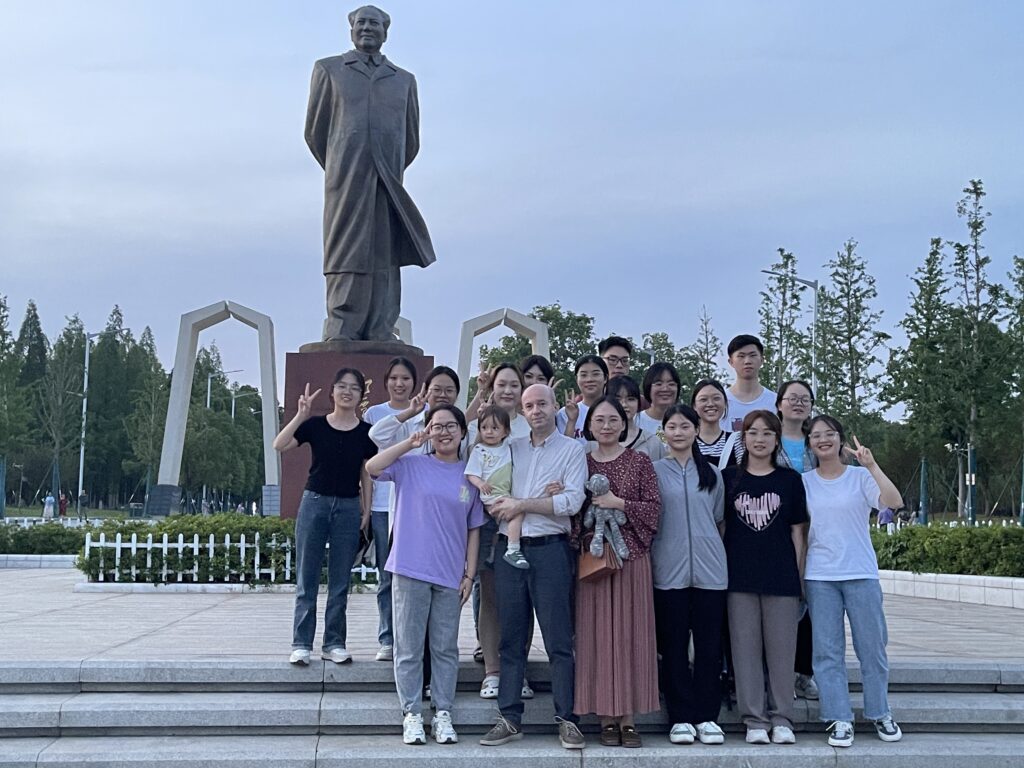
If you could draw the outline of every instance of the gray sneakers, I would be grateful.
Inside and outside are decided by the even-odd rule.
[[[496,746],[504,744],[514,740],[522,739],[523,734],[519,726],[512,723],[502,716],[499,715],[497,722],[485,736],[480,739],[480,744],[486,746]]]
[[[894,742],[899,741],[902,737],[902,732],[899,726],[894,720],[891,715],[887,716],[879,720],[873,722],[878,736],[883,742]]]
[[[583,749],[585,745],[585,741],[582,733],[576,724],[570,721],[557,717],[555,719],[559,726],[559,738],[562,747],[566,749]]]

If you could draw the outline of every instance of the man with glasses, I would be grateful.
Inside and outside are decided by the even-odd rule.
[[[524,709],[521,694],[527,658],[527,635],[531,611],[536,611],[551,669],[553,702],[561,745],[567,749],[582,749],[585,743],[574,714],[573,596],[575,585],[575,556],[568,542],[572,518],[582,506],[587,472],[585,449],[579,442],[558,432],[554,418],[558,408],[553,390],[545,384],[533,384],[522,395],[523,414],[531,428],[531,436],[510,440],[513,472],[511,496],[498,499],[489,510],[499,522],[499,539],[494,558],[496,596],[501,635],[500,655],[501,669],[498,703],[500,715],[495,725],[479,743],[491,747],[522,738],[521,720]],[[521,515],[522,522],[521,546],[531,566],[520,571],[504,560],[508,522]]]
[[[620,336],[611,336],[598,343],[598,353],[607,365],[609,379],[619,376],[629,376],[630,360],[633,351],[633,345],[629,340]]]
[[[744,417],[749,413],[756,410],[766,410],[774,412],[776,400],[776,393],[760,384],[758,376],[764,361],[764,348],[762,342],[755,335],[743,334],[737,336],[730,341],[727,348],[729,365],[735,370],[736,379],[727,390],[728,407],[726,415],[722,417],[720,425],[723,430],[733,432],[741,432]]]

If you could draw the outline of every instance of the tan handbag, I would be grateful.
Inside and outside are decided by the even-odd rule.
[[[587,582],[601,579],[621,569],[622,563],[620,559],[609,542],[605,542],[604,550],[601,557],[594,556],[588,549],[594,534],[590,533],[581,539],[581,548],[578,563],[577,577],[580,582]]]

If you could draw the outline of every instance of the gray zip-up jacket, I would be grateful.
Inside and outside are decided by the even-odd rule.
[[[673,457],[667,457],[654,463],[662,502],[662,512],[657,533],[651,547],[653,584],[656,589],[676,589],[692,587],[711,590],[725,590],[728,585],[728,573],[724,545],[717,526],[724,518],[724,483],[717,467],[711,465],[717,479],[715,486],[710,492],[698,490],[698,473],[693,460],[682,466]]]

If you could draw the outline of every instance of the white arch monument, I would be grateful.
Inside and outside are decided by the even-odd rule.
[[[462,324],[457,372],[462,384],[457,403],[460,408],[465,409],[468,402],[468,386],[474,354],[474,341],[476,337],[496,327],[502,325],[529,339],[534,354],[549,357],[549,346],[548,327],[546,323],[508,308],[503,308],[469,319]]]
[[[150,506],[157,515],[177,511],[180,495],[180,475],[186,428],[200,332],[224,321],[233,318],[255,329],[258,334],[265,484],[263,488],[263,515],[280,515],[280,458],[271,443],[279,430],[275,354],[273,325],[269,316],[230,301],[221,301],[187,313],[181,317],[157,486],[151,492]]]

